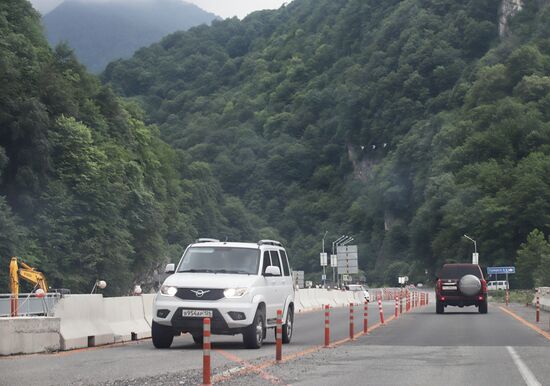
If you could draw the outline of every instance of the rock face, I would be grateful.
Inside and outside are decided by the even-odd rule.
[[[502,0],[499,10],[499,36],[502,37],[506,35],[508,28],[508,20],[515,15],[522,9],[523,5],[523,0]]]

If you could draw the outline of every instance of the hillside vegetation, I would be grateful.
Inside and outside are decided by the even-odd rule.
[[[443,261],[469,261],[473,246],[462,234],[476,238],[483,265],[514,264],[518,248],[536,228],[544,235],[550,234],[550,43],[550,9],[541,2],[526,0],[524,9],[510,21],[508,36],[499,39],[497,21],[500,1],[406,0],[296,0],[280,10],[253,13],[242,21],[228,20],[170,35],[158,44],[139,50],[132,59],[110,63],[102,77],[126,97],[140,102],[147,112],[148,122],[158,124],[164,140],[211,167],[225,194],[242,200],[246,208],[280,233],[292,252],[295,268],[317,271],[323,231],[328,230],[330,241],[343,233],[352,234],[359,245],[361,265],[369,282],[393,282],[398,274],[409,274],[414,281],[429,280]],[[242,223],[231,223],[232,227],[241,229]]]
[[[208,166],[169,146],[159,139],[158,128],[143,124],[143,114],[134,104],[122,101],[109,88],[87,73],[64,45],[52,52],[41,31],[39,16],[26,0],[5,0],[0,3],[0,121],[0,293],[8,290],[8,268],[10,256],[19,256],[45,274],[51,286],[68,288],[75,292],[89,292],[97,278],[108,281],[107,294],[125,294],[132,290],[132,283],[150,283],[154,268],[180,254],[186,243],[203,233],[227,234],[232,237],[242,237],[234,228],[228,229],[232,216],[239,218],[239,202],[224,200],[219,186]]]
[[[230,19],[170,35],[157,44],[139,50],[132,59],[110,63],[100,80],[86,72],[66,45],[51,49],[41,31],[39,16],[25,0],[7,0],[0,3],[0,291],[6,292],[9,256],[18,255],[45,273],[52,287],[70,288],[74,292],[88,292],[97,278],[108,281],[107,294],[126,294],[136,282],[152,285],[153,271],[169,261],[176,261],[187,244],[198,236],[235,240],[281,239],[288,249],[294,269],[302,269],[320,279],[318,261],[323,233],[327,230],[326,246],[342,234],[352,234],[359,246],[360,264],[369,284],[394,284],[398,274],[425,283],[444,261],[469,261],[473,247],[463,234],[476,238],[482,265],[518,265],[517,286],[550,285],[550,57],[550,8],[539,1],[525,1],[524,10],[511,19],[507,36],[498,38],[498,1],[404,0],[297,0],[276,11],[257,12],[242,20]]]
[[[110,61],[121,58],[128,58],[139,48],[158,41],[170,33],[180,30],[186,30],[191,27],[202,24],[208,24],[217,17],[201,9],[195,5],[178,0],[110,0],[100,1],[74,0],[66,0],[42,18],[48,40],[54,46],[61,42],[66,42],[74,51],[79,60],[91,71],[97,73],[103,70]]]

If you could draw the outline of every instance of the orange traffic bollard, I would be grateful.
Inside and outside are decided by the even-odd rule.
[[[203,321],[203,385],[211,385],[211,366],[210,355],[211,345],[210,341],[211,333],[211,323],[210,318],[204,318]]]
[[[330,343],[330,312],[329,305],[325,305],[325,331],[324,338],[325,342],[324,347],[329,347]]]
[[[537,289],[536,302],[536,322],[539,323],[540,319],[540,307],[539,294]]]
[[[349,335],[350,339],[354,339],[354,307],[353,303],[350,303],[349,306],[349,319],[350,317],[349,326]]]
[[[277,310],[276,329],[276,361],[281,361],[282,357],[282,310]]]
[[[398,312],[399,298],[397,295],[395,298],[395,310],[394,317],[397,318],[398,318]]]
[[[382,301],[380,297],[378,299],[379,312],[380,316],[380,322],[383,326],[384,322],[384,318],[382,305]]]
[[[367,301],[365,301],[364,306],[364,311],[363,330],[364,334],[367,334],[368,332],[368,306],[369,302]]]
[[[510,290],[506,289],[505,299],[506,305],[507,306],[509,306],[509,291]]]

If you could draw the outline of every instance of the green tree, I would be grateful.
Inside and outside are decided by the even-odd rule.
[[[550,244],[545,238],[544,234],[536,228],[528,236],[526,242],[521,244],[520,248],[517,252],[517,257],[516,262],[517,272],[516,276],[518,281],[518,285],[522,288],[533,288],[535,285],[535,276],[538,283],[539,282],[546,282],[548,270],[547,266],[543,267],[542,263],[547,261],[550,254]]]

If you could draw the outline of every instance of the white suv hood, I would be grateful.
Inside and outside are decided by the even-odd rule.
[[[175,273],[168,277],[163,284],[182,288],[226,288],[249,287],[260,277],[256,275],[227,274],[199,273]]]

